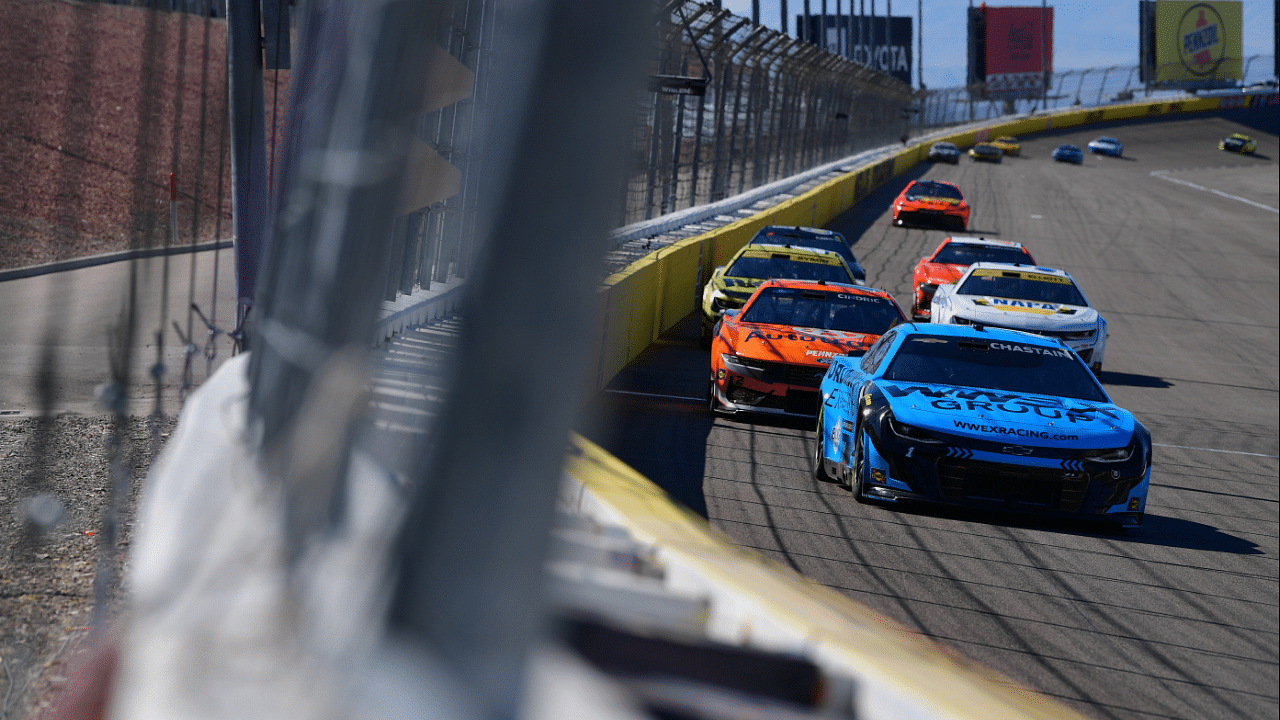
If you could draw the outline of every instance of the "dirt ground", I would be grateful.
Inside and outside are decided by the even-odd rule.
[[[114,429],[111,418],[64,415],[48,421],[32,418],[0,421],[0,619],[0,666],[0,719],[35,718],[67,680],[69,662],[90,635],[95,605],[94,577],[100,558],[109,558],[113,581],[108,589],[110,616],[117,614],[122,597],[121,582],[132,532],[135,502],[153,456],[153,426],[149,418],[131,418],[122,429],[122,466],[128,471],[127,490],[120,504],[120,536],[113,550],[106,550],[102,531],[111,493],[109,446]],[[60,517],[42,532],[33,532],[28,502],[35,496],[54,497],[61,506]],[[161,445],[176,423],[170,417],[158,424]]]

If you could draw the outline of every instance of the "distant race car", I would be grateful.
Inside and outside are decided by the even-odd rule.
[[[1084,155],[1082,150],[1077,146],[1069,144],[1061,144],[1052,153],[1052,160],[1059,162],[1070,162],[1078,165],[1083,163]]]
[[[717,267],[704,289],[702,300],[701,337],[704,348],[710,346],[714,328],[726,310],[741,308],[760,284],[770,279],[797,279],[856,285],[852,270],[836,252],[804,247],[789,247],[785,245],[749,244],[738,251],[725,266]]]
[[[1011,136],[1004,136],[992,141],[989,144],[1001,150],[1002,154],[1006,156],[1020,156],[1020,145],[1017,139]]]
[[[958,187],[951,183],[942,181],[916,180],[906,186],[893,203],[893,220],[895,225],[918,224],[941,225],[961,230],[967,228],[970,212],[970,208]]]
[[[1070,275],[1064,271],[1044,267],[983,262],[973,264],[955,284],[939,286],[932,299],[931,323],[997,327],[1033,333],[1061,340],[1097,373],[1103,366],[1108,323],[1089,303]]]
[[[1219,149],[1244,154],[1252,154],[1256,152],[1257,144],[1255,140],[1248,136],[1240,133],[1234,133],[1219,142]]]
[[[760,413],[814,417],[818,407],[817,388],[833,357],[861,354],[887,330],[906,319],[889,292],[845,284],[790,280],[773,280],[763,283],[741,311],[729,310],[719,324],[712,346],[707,398],[711,411],[719,413]]]
[[[1095,154],[1102,154],[1115,157],[1121,157],[1123,153],[1123,144],[1114,138],[1102,136],[1088,143],[1088,149]]]
[[[913,272],[913,302],[910,313],[915,320],[929,320],[931,313],[931,304],[934,293],[940,285],[955,283],[970,265],[976,262],[991,262],[1034,265],[1035,261],[1027,250],[1018,242],[970,237],[955,236],[944,239],[932,255],[920,259]]]
[[[865,281],[866,273],[853,253],[848,242],[842,234],[830,230],[797,226],[767,226],[756,233],[748,244],[779,244],[808,247],[837,252],[849,266],[856,280],[860,283]]]
[[[968,155],[975,161],[985,161],[989,162],[1000,163],[1003,157],[1003,153],[1000,148],[990,143],[979,143],[970,149]]]
[[[835,357],[823,378],[813,463],[816,478],[844,482],[859,502],[917,500],[1066,517],[1132,527],[1142,525],[1150,482],[1152,447],[1150,432],[1129,412],[1115,405],[1078,357],[1054,340],[1002,329],[910,324],[891,329],[861,358]]]
[[[926,160],[930,162],[947,162],[953,164],[958,164],[961,152],[957,146],[949,142],[937,142],[932,145],[927,153]]]

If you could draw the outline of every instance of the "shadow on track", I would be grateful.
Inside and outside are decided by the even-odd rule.
[[[579,425],[581,433],[657,484],[674,499],[706,519],[708,512],[703,488],[707,442],[714,420],[704,401],[709,364],[707,352],[698,346],[700,317],[696,311],[680,322],[631,363],[589,404]]]
[[[1146,375],[1108,371],[1103,370],[1098,376],[1098,380],[1104,385],[1109,385],[1160,389],[1173,387],[1174,384],[1162,378]]]
[[[872,192],[853,207],[827,224],[827,228],[841,233],[855,248],[859,240],[892,205],[894,200],[910,182],[923,176],[932,167],[932,163],[920,163],[904,174],[890,180]]]

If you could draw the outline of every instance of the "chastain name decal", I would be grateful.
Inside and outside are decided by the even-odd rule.
[[[1000,342],[991,342],[989,345],[990,349],[1035,354],[1070,359],[1074,356],[1070,351],[1060,348],[1022,345]]]
[[[957,420],[953,422],[956,428],[977,432],[1007,435],[1014,435],[1018,437],[1065,441],[1077,441],[1079,436],[1058,434],[1041,431],[1018,428],[1011,428],[978,424]]]

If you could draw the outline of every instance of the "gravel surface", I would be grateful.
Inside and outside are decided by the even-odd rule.
[[[108,449],[113,429],[111,418],[62,415],[50,421],[28,418],[0,422],[0,619],[0,659],[4,668],[0,682],[0,719],[34,718],[67,679],[67,663],[88,636],[94,613],[94,576],[100,557],[110,557],[115,579],[110,591],[112,615],[122,600],[120,581],[132,533],[135,502],[154,453],[150,418],[131,418],[123,431],[124,465],[130,472],[129,489],[121,509],[121,535],[114,552],[102,553],[101,533],[111,487]],[[55,497],[63,507],[62,516],[53,526],[36,536],[29,532],[28,500],[42,492]],[[168,417],[159,424],[160,440],[167,438],[177,419]]]

